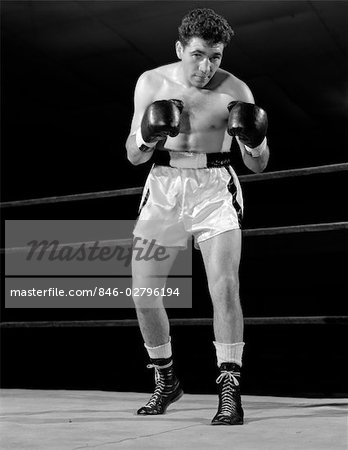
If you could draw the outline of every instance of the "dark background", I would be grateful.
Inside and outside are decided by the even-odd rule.
[[[141,72],[176,60],[174,46],[177,28],[184,13],[195,7],[211,7],[228,19],[236,34],[230,46],[225,51],[222,67],[248,83],[258,104],[267,110],[269,117],[270,171],[347,162],[347,35],[348,3],[332,1],[154,2],[78,1],[1,1],[2,201],[142,186],[151,164],[134,167],[127,161],[124,144],[128,134],[132,115],[134,86]],[[2,386],[9,387],[144,390],[151,385],[145,374],[146,357],[137,328],[113,329],[2,329]],[[333,232],[245,238],[241,268],[241,296],[245,316],[305,316],[346,314],[347,282],[346,232]],[[244,392],[249,393],[304,395],[340,395],[346,392],[346,332],[342,325],[247,326],[245,339],[247,343],[244,362]],[[243,184],[246,208],[244,227],[250,228],[341,221],[347,220],[346,177],[344,172]],[[178,369],[188,392],[213,392],[215,369],[211,327],[173,327],[172,334]],[[45,205],[2,210],[2,220],[11,219],[135,219],[139,196],[132,196],[63,204]],[[2,321],[66,320],[135,318],[134,310],[5,310],[2,304]],[[170,310],[170,317],[211,317],[212,313],[200,253],[194,251],[194,297],[192,310]],[[242,164],[238,152],[234,152],[235,167],[239,175],[248,173]]]

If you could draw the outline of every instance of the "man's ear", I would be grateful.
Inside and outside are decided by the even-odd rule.
[[[180,59],[182,59],[183,50],[184,50],[182,45],[180,41],[178,41],[180,40],[176,41],[176,45],[175,45],[177,57]]]

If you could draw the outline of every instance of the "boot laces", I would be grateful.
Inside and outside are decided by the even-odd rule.
[[[170,363],[164,366],[158,366],[154,364],[149,364],[148,363],[147,368],[151,369],[154,368],[155,370],[155,384],[156,386],[154,392],[149,400],[146,405],[148,407],[154,407],[161,399],[161,398],[164,394],[165,389],[166,385],[165,380],[165,375],[158,369],[162,369],[170,367],[173,363]]]
[[[220,412],[224,415],[230,415],[234,412],[236,407],[235,403],[235,399],[233,397],[233,393],[236,392],[236,386],[239,386],[239,382],[237,378],[240,374],[238,372],[228,371],[223,370],[216,380],[217,385],[218,384],[223,382],[221,393],[221,408]]]

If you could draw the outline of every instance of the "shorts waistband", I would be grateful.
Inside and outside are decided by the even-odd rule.
[[[156,165],[165,166],[176,168],[190,168],[194,169],[207,168],[217,168],[231,165],[231,152],[203,153],[183,152],[158,150],[154,152],[153,161]]]

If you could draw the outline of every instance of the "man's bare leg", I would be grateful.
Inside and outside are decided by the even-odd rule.
[[[229,425],[242,424],[244,415],[241,403],[239,383],[240,377],[240,369],[242,365],[242,356],[244,344],[243,339],[243,317],[239,294],[239,267],[241,251],[241,231],[237,229],[222,233],[200,244],[208,280],[209,289],[212,300],[214,312],[214,332],[216,341],[214,342],[220,374],[217,380],[219,387],[219,403],[218,410],[212,421],[212,425]]]
[[[146,260],[137,258],[137,252],[133,252],[132,264],[133,290],[133,298],[136,308],[137,315],[140,328],[151,363],[149,367],[154,367],[156,375],[155,377],[156,385],[154,393],[146,404],[136,412],[140,415],[155,415],[165,413],[167,407],[173,402],[179,399],[183,393],[179,382],[174,373],[173,366],[169,321],[163,303],[162,295],[156,295],[155,288],[160,292],[165,286],[167,277],[178,253],[178,249],[172,248],[166,248],[165,254],[169,258],[158,260],[153,258]],[[145,251],[149,244],[142,244]],[[145,287],[146,291],[141,295]],[[152,292],[152,295],[147,295]],[[139,242],[137,246],[139,249]]]
[[[151,292],[155,292],[155,288],[160,292],[161,288],[165,287],[167,277],[170,271],[178,253],[178,249],[174,248],[166,248],[165,256],[169,258],[159,260],[154,257],[147,260],[138,257],[138,251],[133,252],[132,261],[132,280],[133,298],[135,305],[140,328],[145,344],[150,347],[156,347],[165,344],[169,341],[169,323],[167,314],[163,305],[163,298],[159,295],[147,295]],[[137,243],[137,248],[142,247],[144,255],[149,247],[149,242],[144,243],[141,241]],[[157,246],[155,244],[151,254],[155,254]],[[144,288],[149,290],[142,294]]]
[[[239,267],[241,252],[241,231],[238,229],[225,232],[203,242],[200,245],[208,280],[209,289],[212,300],[214,311],[214,332],[216,341],[224,343],[237,343],[243,341],[243,317],[239,294]]]

